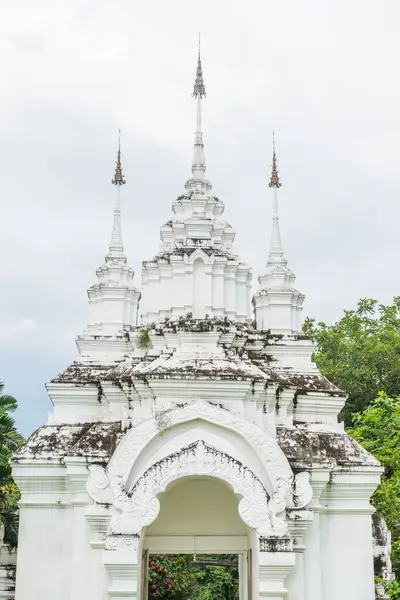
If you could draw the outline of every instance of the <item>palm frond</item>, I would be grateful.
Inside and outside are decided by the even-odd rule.
[[[5,528],[4,543],[9,544],[12,548],[16,548],[18,543],[19,512],[16,510],[6,510],[0,514],[0,519]]]
[[[10,411],[12,412],[16,410],[17,406],[17,401],[13,396],[6,394],[2,394],[0,389],[0,410],[1,412],[6,411]]]

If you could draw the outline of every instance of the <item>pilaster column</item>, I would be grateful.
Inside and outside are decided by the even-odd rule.
[[[246,302],[247,318],[252,321],[255,315],[253,314],[252,301],[252,274],[251,270],[250,270],[247,275],[246,282]]]
[[[247,311],[246,284],[248,269],[247,265],[239,265],[236,275],[236,318],[240,321],[245,322],[247,317]]]
[[[288,576],[286,586],[289,592],[289,596],[290,600],[308,600],[305,590],[304,559],[304,555],[305,547],[303,539],[305,533],[309,528],[313,520],[314,516],[312,511],[304,510],[290,510],[287,514],[287,520],[288,526],[293,542],[293,548],[295,555],[295,567]]]
[[[185,304],[189,303],[186,297],[185,276],[186,266],[183,262],[180,256],[176,257],[171,255],[170,260],[171,266],[173,270],[173,284],[175,291],[174,302],[171,307],[171,316],[175,318],[185,315]]]
[[[225,266],[224,289],[224,302],[225,314],[228,319],[234,320],[236,317],[236,311],[235,302],[236,298],[235,291],[235,275],[237,268],[237,264],[229,265],[229,264]]]
[[[207,264],[205,267],[205,288],[204,292],[205,308],[205,313],[212,317],[214,316],[213,311],[213,301],[212,297],[213,293],[213,272],[212,265]]]
[[[140,592],[141,570],[141,561],[139,558],[138,545],[139,539],[133,536],[119,536],[115,538],[112,536],[106,540],[106,549],[103,553],[103,561],[106,569],[109,575],[108,600],[137,600],[141,597]]]
[[[304,568],[305,600],[323,600],[322,592],[321,569],[322,571],[320,538],[320,514],[323,509],[320,500],[322,494],[329,480],[330,472],[329,467],[325,468],[318,468],[312,469],[310,482],[313,489],[313,496],[309,508],[313,513],[313,521],[304,535],[304,544],[305,548],[303,558]],[[327,543],[325,539],[322,543]]]
[[[294,389],[283,389],[279,394],[278,401],[277,403],[278,407],[277,424],[288,426],[293,426],[293,403],[295,391]]]
[[[277,385],[269,384],[265,392],[265,411],[263,415],[263,418],[266,429],[270,432],[273,437],[276,438],[276,397]]]
[[[378,466],[369,465],[365,467],[354,467],[350,470],[338,470],[332,473],[330,483],[327,487],[323,499],[325,509],[321,516],[321,547],[322,569],[322,600],[375,600],[372,537],[372,524],[371,515],[374,510],[370,504],[370,498],[379,482],[382,469]]]
[[[290,540],[269,538],[260,538],[260,550],[258,554],[258,596],[256,590],[253,591],[254,598],[260,599],[267,598],[270,600],[287,600],[287,595],[288,591],[285,583],[287,577],[295,565],[295,555],[291,548]]]
[[[213,266],[212,296],[213,310],[214,315],[220,317],[224,316],[224,263],[220,263],[216,261]]]

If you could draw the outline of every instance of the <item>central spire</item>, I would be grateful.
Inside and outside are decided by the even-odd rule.
[[[113,227],[109,250],[109,256],[115,258],[125,258],[121,228],[121,205],[120,190],[122,185],[125,185],[126,181],[124,177],[121,162],[121,130],[119,130],[119,137],[117,158],[114,176],[111,183],[117,187],[114,209],[114,214]]]
[[[198,60],[195,79],[192,96],[197,100],[197,126],[195,136],[194,152],[193,156],[192,169],[193,179],[203,181],[206,167],[205,160],[202,127],[202,100],[206,95],[201,59],[201,43],[200,32],[199,34]]]
[[[275,145],[275,135],[273,131],[273,138],[272,143],[273,147],[272,162],[272,168],[269,186],[272,190],[273,194],[273,222],[271,242],[271,246],[269,256],[269,262],[278,262],[286,264],[286,260],[284,258],[284,253],[281,239],[279,219],[278,198],[277,190],[281,187],[282,184],[280,180],[277,165],[277,161]]]

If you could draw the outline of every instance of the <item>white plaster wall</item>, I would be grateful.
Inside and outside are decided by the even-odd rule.
[[[96,600],[107,600],[108,576],[103,564],[102,551],[100,548],[93,548],[90,544],[93,534],[85,516],[86,506],[75,506],[73,510],[72,543],[72,570],[73,576],[70,581],[71,589],[71,594],[69,598],[75,600],[87,600],[92,598]]]
[[[304,580],[304,558],[303,553],[299,551],[295,551],[295,566],[288,576],[285,583],[286,587],[288,591],[288,598],[291,600],[308,600],[304,594],[304,589],[305,585]]]
[[[321,600],[322,588],[322,565],[321,548],[320,544],[325,542],[321,539],[320,528],[320,516],[319,511],[314,511],[314,519],[304,537],[304,541],[305,549],[303,559],[305,600]]]
[[[173,261],[174,256],[171,257],[171,264],[166,265],[162,263],[148,263],[143,267],[142,290],[140,309],[144,324],[148,324],[176,313],[181,314],[192,312],[196,318],[204,318],[206,313],[212,316],[220,316],[227,315],[230,319],[239,318],[243,321],[247,314],[251,281],[251,272],[248,266],[240,263],[226,265],[226,259],[221,263],[214,263],[215,257],[211,259],[204,253],[199,251],[192,256],[186,266],[179,262]]]
[[[322,567],[322,600],[375,600],[374,583],[371,514],[360,514],[355,511],[321,513],[321,539],[320,543]]]
[[[236,536],[247,535],[248,529],[241,519],[238,513],[238,500],[228,486],[216,479],[208,478],[184,478],[172,485],[160,498],[161,504],[160,513],[154,522],[147,528],[146,536],[180,536],[191,535],[212,536],[225,535]]]
[[[19,545],[17,559],[17,569],[16,600],[71,600],[71,589],[72,579],[71,575],[72,557],[72,510],[48,506],[50,507],[22,508],[20,514]]]

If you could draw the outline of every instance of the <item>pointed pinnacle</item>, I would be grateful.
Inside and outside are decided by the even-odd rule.
[[[199,42],[198,57],[198,61],[194,86],[192,96],[196,98],[200,97],[201,98],[205,97],[206,95],[202,69],[201,57],[200,34],[199,32]]]
[[[272,170],[271,177],[269,183],[269,187],[271,187],[280,188],[282,184],[280,181],[279,176],[277,165],[276,153],[275,148],[275,135],[273,131],[273,151]]]
[[[115,170],[114,177],[112,180],[112,184],[115,185],[119,186],[123,185],[127,182],[126,181],[123,175],[122,167],[121,162],[121,131],[119,128],[119,141],[117,157],[116,166]]]

